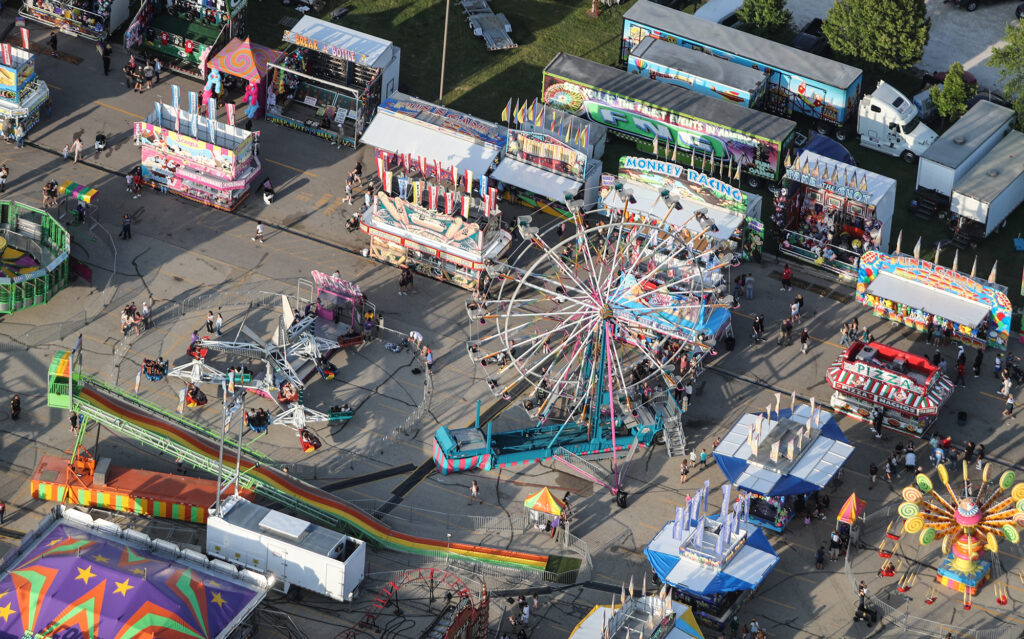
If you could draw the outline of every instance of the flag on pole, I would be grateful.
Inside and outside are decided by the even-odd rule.
[[[180,108],[180,87],[177,85],[171,85],[171,104],[175,109]]]
[[[479,192],[483,198],[487,194],[488,190],[487,188],[488,184],[488,179],[486,175],[481,175],[479,181]]]
[[[193,112],[189,114],[190,116],[190,133],[193,138],[198,138],[198,113]]]
[[[488,214],[496,208],[497,191],[496,187],[490,186],[488,190],[488,195],[490,202],[488,209]]]
[[[385,174],[384,186],[384,190],[390,195],[392,190],[392,183],[394,176],[394,171],[387,171]]]
[[[216,98],[212,97],[208,100],[207,107],[207,117],[212,121],[216,120],[217,116],[217,103]],[[211,128],[212,130],[212,123]]]
[[[452,165],[450,168],[450,176],[453,186],[453,188],[458,189],[458,171],[456,166]]]
[[[536,110],[536,118],[534,123],[538,128],[542,128],[544,124],[544,114],[545,108],[542,102],[538,106]]]
[[[3,64],[7,66],[12,66],[12,56],[11,45],[8,43],[2,43],[2,54]]]
[[[30,44],[29,31],[27,27],[20,27],[20,31],[22,43],[22,47],[26,50],[30,50]]]
[[[376,164],[378,176],[378,180],[383,184],[385,169],[386,171],[386,159],[382,155],[378,154],[376,158]]]
[[[566,130],[565,139],[566,144],[568,144],[572,133],[572,120],[569,120],[569,125]]]
[[[671,160],[674,164],[677,160],[678,142],[676,142],[673,147],[671,159]]]
[[[514,120],[518,119],[518,114],[520,110],[520,101],[518,97],[516,100],[516,104],[514,109],[510,115],[510,125]],[[511,98],[510,101],[511,104]]]
[[[536,99],[535,97],[530,104],[527,111],[527,117],[531,123],[535,120]]]
[[[413,185],[413,203],[419,206],[421,199],[422,181],[416,180]]]
[[[445,214],[449,216],[453,216],[454,204],[454,191],[445,191]]]
[[[189,104],[188,109],[190,113],[194,113],[198,112],[198,93],[190,90],[189,95]]]
[[[180,133],[180,115],[181,111],[177,108],[174,109],[175,123],[175,131]]]
[[[438,192],[438,188],[436,184],[432,184],[429,188],[429,209],[432,211],[436,211],[437,207]]]
[[[501,113],[501,120],[504,122],[509,123],[510,121],[512,105],[512,100],[510,97],[507,104]]]
[[[518,119],[519,124],[523,124],[526,118],[528,105],[524,101],[519,111],[517,121]]]
[[[434,176],[437,181],[441,181],[441,174],[439,161],[435,160],[434,163]]]
[[[467,193],[462,196],[462,200],[461,213],[464,218],[468,219],[470,214],[470,207],[472,198],[470,194]]]
[[[464,182],[465,190],[467,194],[471,194],[473,189],[474,180],[473,179],[473,173],[471,169],[466,169]]]
[[[589,124],[584,123],[583,128],[581,147],[586,149],[588,145],[589,139]]]

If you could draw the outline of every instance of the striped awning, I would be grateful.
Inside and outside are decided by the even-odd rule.
[[[901,412],[914,417],[931,417],[936,415],[952,394],[953,382],[942,374],[926,394],[918,394],[888,383],[857,374],[844,368],[842,356],[826,371],[826,380],[833,389]]]
[[[98,193],[97,189],[82,185],[69,180],[61,184],[58,188],[60,195],[66,195],[74,198],[87,204],[92,204],[92,200]]]

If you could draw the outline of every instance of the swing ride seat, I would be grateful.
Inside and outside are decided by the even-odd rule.
[[[333,410],[329,414],[328,422],[342,422],[350,420],[354,417],[354,410],[341,411],[337,411]]]
[[[322,447],[322,442],[314,433],[304,428],[299,432],[300,445],[304,453],[310,453],[315,451]]]
[[[208,349],[203,347],[197,347],[198,342],[197,344],[191,344],[187,349],[187,355],[193,359],[204,360],[208,353]]]

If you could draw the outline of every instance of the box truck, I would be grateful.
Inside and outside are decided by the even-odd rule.
[[[982,99],[977,103],[933,143],[921,156],[918,164],[916,189],[927,189],[950,199],[954,187],[1010,130],[1014,115],[1013,110]]]
[[[647,37],[631,51],[626,67],[627,71],[656,80],[686,88],[708,96],[733,102],[749,108],[758,108],[764,95],[766,87],[766,73],[691,49],[674,45],[652,37]]]
[[[762,179],[777,182],[784,171],[783,163],[793,140],[796,124],[790,120],[703,95],[687,89],[657,81],[564,53],[559,53],[545,68],[543,74],[543,103],[604,125],[617,135],[646,144],[650,142],[665,156],[672,154],[679,161],[710,161],[713,169],[730,179],[741,170],[752,186],[757,186]]]
[[[1024,135],[1017,131],[1009,131],[953,188],[950,208],[952,212],[967,221],[974,222],[982,232],[966,234],[989,236],[1024,200]]]

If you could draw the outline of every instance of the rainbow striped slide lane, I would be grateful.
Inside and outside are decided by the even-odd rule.
[[[370,515],[327,492],[320,490],[297,479],[264,465],[259,466],[243,455],[239,466],[244,474],[266,485],[289,495],[306,504],[335,516],[360,532],[364,540],[397,551],[423,555],[450,553],[472,560],[522,569],[544,571],[548,562],[548,556],[468,544],[436,540],[407,534],[391,529]],[[131,404],[115,398],[88,385],[83,385],[76,399],[141,428],[160,435],[200,453],[215,462],[218,458],[218,447],[207,439],[178,424],[150,416]],[[224,466],[234,466],[236,462],[235,452],[225,449],[224,454]]]

